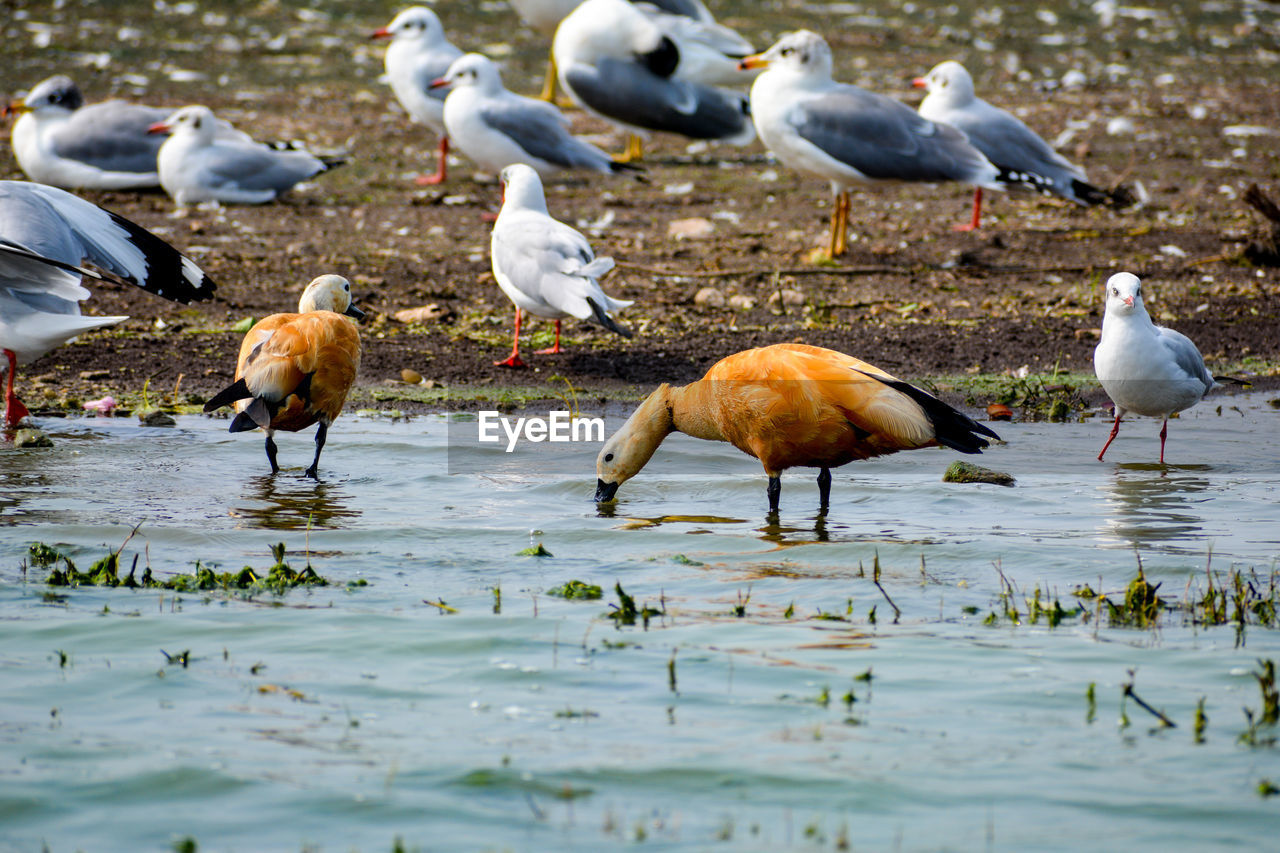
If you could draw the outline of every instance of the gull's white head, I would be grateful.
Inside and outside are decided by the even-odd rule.
[[[422,46],[438,44],[445,41],[445,37],[443,27],[437,15],[429,8],[422,6],[415,6],[402,11],[386,26],[374,32],[372,38],[391,38],[394,43],[418,43]]]
[[[1145,315],[1146,313],[1142,298],[1141,283],[1137,276],[1126,272],[1111,275],[1106,284],[1105,314],[1118,316]]]
[[[762,68],[775,69],[806,77],[815,76],[825,79],[831,79],[833,63],[832,54],[827,42],[819,35],[809,30],[800,30],[785,35],[764,53],[742,59],[741,68]]]
[[[540,176],[531,166],[521,163],[506,166],[500,173],[500,179],[503,185],[503,211],[509,206],[513,209],[519,208],[546,211],[545,197]]]
[[[930,98],[958,105],[966,103],[975,97],[973,82],[970,74],[959,62],[949,60],[938,64],[923,77],[913,80],[913,85],[918,88],[925,88]]]
[[[38,116],[64,114],[68,114],[84,105],[83,96],[74,82],[65,75],[56,75],[42,81],[32,88],[26,97],[9,105],[8,111],[20,113],[33,113]]]
[[[299,313],[308,313],[316,311],[329,311],[354,317],[359,320],[365,313],[353,305],[350,282],[344,277],[334,274],[325,274],[316,278],[307,285],[299,301]]]
[[[433,87],[439,84],[452,86],[456,89],[472,86],[487,94],[493,94],[503,89],[500,73],[495,63],[479,53],[467,53],[455,60],[440,80],[433,82]]]
[[[200,105],[193,105],[178,109],[164,121],[151,125],[148,133],[165,133],[195,138],[202,143],[212,142],[217,128],[217,120],[210,108]]]

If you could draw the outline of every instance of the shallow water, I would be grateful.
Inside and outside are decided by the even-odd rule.
[[[593,505],[595,444],[522,446],[510,455],[461,442],[475,421],[346,417],[333,428],[316,485],[301,476],[313,450],[307,436],[281,437],[282,474],[270,478],[259,438],[225,433],[226,421],[184,416],[175,429],[145,429],[123,419],[43,420],[54,449],[0,451],[0,767],[0,849],[157,850],[186,835],[210,850],[387,849],[396,835],[416,849],[605,849],[644,840],[655,849],[833,849],[844,838],[856,849],[1201,849],[1274,840],[1275,803],[1254,793],[1260,779],[1280,780],[1276,749],[1239,746],[1243,706],[1260,707],[1255,660],[1280,655],[1277,632],[1251,626],[1240,649],[1231,627],[1192,627],[1173,614],[1154,632],[1081,622],[984,625],[1006,577],[1028,596],[1037,586],[1072,607],[1071,588],[1083,582],[1116,594],[1133,578],[1136,552],[1163,596],[1178,601],[1207,563],[1273,572],[1280,549],[1278,412],[1258,394],[1206,402],[1170,425],[1169,467],[1159,467],[1155,421],[1128,423],[1103,464],[1094,460],[1108,424],[999,424],[1007,442],[977,460],[1018,477],[1016,488],[941,483],[954,452],[925,450],[838,469],[825,519],[809,473],[785,476],[780,518],[769,520],[759,465],[729,447],[673,436],[606,514]],[[159,574],[189,570],[196,558],[225,570],[270,566],[269,544],[284,540],[293,566],[310,563],[335,586],[243,600],[219,595],[44,586],[45,570],[21,569],[29,542],[54,542],[83,568],[141,524],[123,559],[137,553]],[[617,627],[605,615],[615,585],[665,613],[643,627]],[[1127,729],[1116,725],[1129,668],[1138,694],[1179,724],[1165,731],[1130,701]],[[603,601],[563,601],[544,591],[575,577],[606,588]],[[1210,721],[1204,745],[1192,742],[1192,711],[1203,696]],[[1088,723],[1085,688],[1097,682],[1097,720]],[[163,652],[191,651],[188,667],[168,662]],[[553,557],[514,556],[539,541]],[[869,578],[878,555],[884,595]]]

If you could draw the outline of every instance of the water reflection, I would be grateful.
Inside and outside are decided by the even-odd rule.
[[[1211,499],[1207,492],[1212,484],[1206,475],[1213,469],[1208,465],[1161,465],[1157,463],[1128,463],[1119,465],[1106,485],[1106,502],[1110,511],[1104,522],[1104,532],[1128,545],[1139,545],[1183,539],[1193,542],[1204,538],[1204,520],[1196,506]]]
[[[826,522],[826,511],[820,511],[813,519],[812,528],[782,525],[777,511],[771,511],[766,516],[765,524],[757,529],[762,541],[774,543],[778,548],[829,542],[830,538]]]
[[[289,475],[263,475],[247,480],[243,497],[252,503],[229,508],[229,515],[245,520],[240,526],[253,528],[287,530],[311,527],[320,528],[340,527],[340,523],[359,517],[361,511],[351,508],[354,499],[342,486]]]

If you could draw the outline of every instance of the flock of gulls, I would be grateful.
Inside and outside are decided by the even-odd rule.
[[[431,8],[406,8],[371,37],[386,40],[385,79],[410,118],[439,137],[437,168],[418,183],[444,183],[451,148],[502,179],[503,203],[491,234],[494,279],[516,307],[512,354],[495,365],[522,367],[519,342],[522,311],[556,321],[555,352],[560,352],[560,322],[568,317],[588,321],[629,338],[632,334],[615,316],[633,303],[606,295],[598,281],[615,263],[594,253],[585,236],[549,215],[542,182],[566,171],[619,175],[638,170],[644,138],[655,131],[739,146],[758,138],[782,165],[830,182],[835,198],[827,253],[845,253],[852,189],[885,182],[962,182],[976,189],[971,219],[957,229],[978,228],[984,190],[1027,190],[1090,206],[1114,200],[1012,114],[977,97],[969,73],[956,61],[943,62],[914,83],[928,91],[917,112],[894,98],[832,79],[833,54],[821,35],[803,30],[785,35],[762,53],[713,18],[699,0],[510,0],[524,22],[552,38],[546,83],[539,99],[510,92],[491,58],[455,47]],[[199,104],[172,110],[118,101],[88,104],[70,77],[44,79],[11,104],[13,154],[29,181],[0,181],[0,342],[6,361],[5,422],[11,429],[29,414],[12,389],[16,369],[85,331],[123,321],[124,317],[80,316],[86,281],[107,276],[181,303],[209,298],[216,287],[192,261],[141,227],[67,191],[162,188],[178,204],[263,204],[343,162],[288,144],[259,142]],[[599,452],[596,500],[606,501],[647,463],[662,440],[673,431],[729,443],[760,460],[769,478],[768,502],[776,510],[783,469],[818,467],[821,503],[827,505],[833,466],[901,450],[941,445],[976,454],[997,434],[922,390],[847,354],[800,344],[779,344],[729,355],[690,386],[657,388]],[[317,426],[314,479],[329,425],[339,415],[358,371],[361,346],[349,281],[328,273],[309,283],[295,313],[271,315],[246,333],[233,384],[210,400],[205,411],[234,405],[233,431],[262,428],[273,474],[278,468],[273,433]],[[1137,276],[1119,272],[1106,283],[1106,311],[1094,369],[1115,406],[1115,423],[1101,460],[1128,412],[1161,418],[1161,463],[1169,417],[1201,400],[1217,384],[1191,340],[1150,320]],[[559,89],[578,107],[626,132],[626,151],[615,157],[572,132],[572,122],[554,102]]]

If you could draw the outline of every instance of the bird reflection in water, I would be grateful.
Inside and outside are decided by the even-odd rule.
[[[345,521],[359,517],[361,513],[351,508],[352,496],[341,486],[312,480],[268,475],[248,479],[244,494],[245,504],[230,509],[230,515],[244,520],[243,527],[281,530],[335,527]]]
[[[766,515],[765,524],[757,529],[762,541],[774,543],[778,548],[829,542],[830,536],[826,522],[826,511],[819,511],[813,518],[812,528],[781,524],[777,511],[771,511]]]
[[[1112,477],[1105,487],[1107,503],[1111,511],[1104,523],[1104,531],[1127,544],[1138,545],[1154,542],[1166,542],[1182,539],[1189,543],[1206,538],[1203,518],[1195,509],[1195,505],[1210,500],[1209,490],[1211,483],[1207,476],[1213,467],[1206,465],[1162,465],[1155,463],[1118,464]]]

